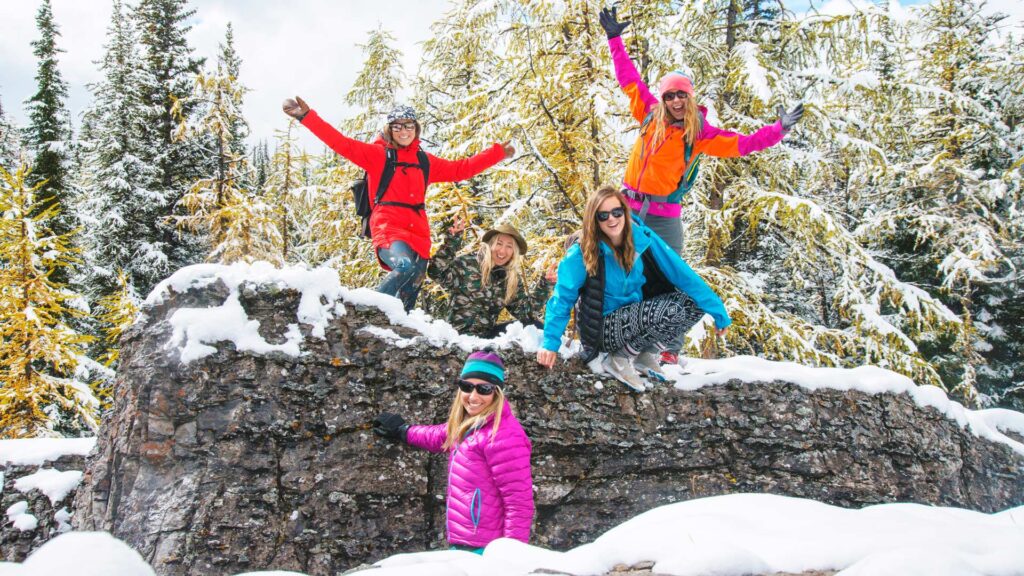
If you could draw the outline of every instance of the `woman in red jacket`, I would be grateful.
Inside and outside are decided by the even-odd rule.
[[[371,208],[370,231],[377,257],[383,268],[390,271],[378,288],[380,292],[399,297],[407,312],[414,307],[431,250],[430,228],[424,204],[427,184],[438,182],[453,182],[471,178],[515,153],[514,148],[508,144],[496,144],[479,154],[457,161],[446,160],[427,153],[428,175],[423,174],[419,159],[421,127],[413,109],[407,106],[397,106],[388,114],[387,123],[380,137],[372,143],[365,143],[345,136],[319,117],[301,98],[284,100],[283,111],[297,120],[334,151],[366,171]],[[384,171],[388,149],[395,150],[396,170],[380,202],[376,204],[377,186]]]

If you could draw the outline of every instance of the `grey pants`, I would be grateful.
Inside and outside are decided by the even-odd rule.
[[[683,237],[683,230],[680,218],[673,218],[657,216],[649,214],[641,220],[664,241],[678,254],[682,257]],[[638,212],[634,210],[633,213],[634,218],[639,218]]]
[[[683,237],[683,230],[680,218],[665,217],[648,214],[643,220],[644,224],[658,235],[672,249],[682,257]],[[678,353],[684,344],[686,331],[683,331],[665,343],[667,351]],[[639,213],[634,210],[633,214],[634,218],[639,218]]]
[[[703,318],[704,313],[689,296],[680,292],[675,292],[620,307],[603,318],[603,336],[604,352],[618,352],[624,350],[627,355],[635,356],[642,351],[671,350],[669,344],[676,334],[684,334]]]

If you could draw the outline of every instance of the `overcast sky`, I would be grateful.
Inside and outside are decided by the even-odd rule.
[[[368,32],[381,24],[396,37],[395,47],[403,51],[405,71],[414,75],[420,59],[420,43],[429,37],[431,24],[445,13],[447,0],[192,0],[189,5],[196,9],[188,39],[195,55],[214,62],[228,22],[232,22],[237,50],[242,59],[241,80],[251,91],[245,96],[244,113],[252,129],[253,139],[272,139],[274,130],[286,127],[288,118],[281,112],[281,100],[298,93],[334,123],[345,115],[342,98],[354,81],[364,58],[358,45],[364,43]],[[69,86],[69,106],[77,129],[79,116],[91,98],[86,84],[100,80],[96,63],[102,57],[111,11],[111,0],[52,0],[53,14],[62,35],[57,45],[66,51],[59,55],[60,72]],[[29,43],[39,37],[35,22],[40,0],[0,0],[0,100],[6,113],[23,126],[26,122],[23,103],[34,94],[37,60]],[[315,139],[305,134],[302,143],[312,151]]]
[[[287,125],[279,104],[286,96],[300,94],[334,124],[348,113],[341,100],[355,79],[364,57],[357,45],[365,41],[367,32],[381,24],[396,37],[395,47],[403,51],[405,71],[413,76],[420,60],[421,42],[430,36],[430,25],[447,11],[447,0],[193,0],[190,5],[196,10],[189,39],[195,55],[215,59],[228,22],[233,24],[237,51],[243,60],[240,79],[250,90],[245,99],[244,113],[252,129],[251,140],[272,139],[274,131]],[[86,84],[100,80],[95,62],[101,58],[111,11],[111,0],[52,0],[54,16],[62,35],[57,44],[66,52],[59,55],[60,71],[70,89],[69,107],[77,129],[79,116],[90,100]],[[0,0],[0,99],[6,112],[22,125],[26,124],[23,103],[34,93],[37,62],[29,43],[39,36],[34,19],[41,0]],[[1024,3],[1020,0],[990,0],[987,8],[1013,14],[1015,24],[1024,21]],[[806,10],[807,0],[785,3],[790,10]],[[319,147],[304,130],[302,144],[311,150]],[[850,0],[830,0],[831,4],[846,3]],[[918,3],[923,0],[904,0],[904,4]]]

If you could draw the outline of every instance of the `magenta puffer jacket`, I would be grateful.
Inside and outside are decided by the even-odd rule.
[[[493,415],[485,425],[469,433],[449,454],[447,501],[447,527],[449,543],[482,548],[497,538],[506,537],[528,542],[534,513],[533,487],[530,463],[531,443],[506,401],[496,435],[491,438]],[[406,439],[410,445],[439,453],[446,439],[446,423],[427,426],[410,426]]]

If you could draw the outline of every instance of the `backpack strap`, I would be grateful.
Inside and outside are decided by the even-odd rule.
[[[389,186],[395,172],[397,163],[397,151],[393,148],[388,147],[386,150],[386,160],[377,189],[374,202],[374,206],[381,204],[383,196]]]
[[[386,201],[382,199],[393,177],[397,167],[412,167],[420,169],[423,175],[425,189],[429,182],[429,158],[423,150],[417,150],[418,164],[413,164],[397,161],[397,151],[389,146],[386,150],[386,161],[377,190],[375,197],[374,206],[385,205],[404,207],[418,212],[425,210],[425,203],[413,204],[390,201]]]
[[[425,189],[429,182],[430,162],[427,153],[421,149],[417,150],[417,155],[419,162],[419,166],[424,178],[424,183]]]

